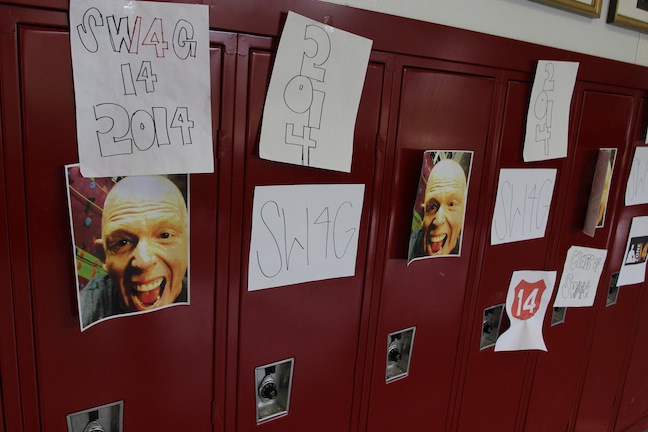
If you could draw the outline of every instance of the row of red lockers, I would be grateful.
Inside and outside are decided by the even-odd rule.
[[[213,2],[211,66],[216,173],[191,176],[191,306],[102,323],[81,334],[79,330],[62,166],[76,161],[74,102],[65,3],[35,1],[54,10],[0,5],[2,173],[0,291],[2,402],[0,431],[66,430],[65,415],[123,399],[125,428],[146,430],[319,431],[455,430],[600,431],[645,430],[648,419],[648,383],[644,371],[648,358],[648,296],[643,285],[621,287],[616,305],[605,307],[611,274],[619,270],[632,216],[647,214],[646,206],[623,207],[623,196],[634,147],[644,143],[648,73],[643,68],[504,39],[310,1],[261,4],[250,1]],[[348,174],[283,165],[258,159],[257,146],[260,120],[278,36],[287,8],[375,40],[357,121],[352,172]],[[253,190],[258,184],[363,183],[366,187],[355,276],[252,292],[246,292]],[[496,352],[480,348],[484,309],[503,303],[513,270],[559,270],[571,245],[607,248],[608,257],[593,308],[568,308],[564,323],[552,326],[549,312],[543,330],[549,352]],[[472,150],[474,154],[461,257],[406,264],[412,205],[423,151],[427,149]],[[566,159],[527,164],[521,161],[521,144],[534,69],[537,59],[573,60],[581,63],[571,110],[569,152]],[[557,168],[558,175],[545,238],[491,247],[489,233],[499,168]],[[255,367],[294,357],[293,379],[289,415],[256,425]],[[602,146],[619,148],[606,223],[593,239],[581,233],[597,152]],[[387,334],[414,326],[416,334],[408,377],[385,383]]]

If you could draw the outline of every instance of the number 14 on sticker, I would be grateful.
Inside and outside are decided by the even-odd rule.
[[[522,320],[527,320],[534,316],[538,310],[542,296],[547,287],[543,280],[530,283],[523,279],[515,287],[515,293],[512,308],[513,317]]]

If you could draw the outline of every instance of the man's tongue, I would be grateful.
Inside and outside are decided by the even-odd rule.
[[[148,291],[135,291],[135,294],[141,303],[147,306],[153,305],[157,300],[159,298],[160,294],[161,287],[159,285],[158,287]]]
[[[447,236],[443,235],[441,236],[431,236],[430,239],[430,247],[433,254],[435,254],[439,252],[442,248],[447,237]],[[439,239],[438,241],[434,241],[435,238]]]

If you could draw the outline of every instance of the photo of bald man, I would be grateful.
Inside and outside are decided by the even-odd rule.
[[[68,193],[77,271],[78,299],[82,330],[96,323],[112,317],[148,312],[176,304],[188,304],[189,292],[187,276],[189,265],[189,219],[186,196],[188,176],[132,176],[121,178],[86,179],[81,176],[77,166],[67,166]]]
[[[462,235],[470,174],[473,153],[469,151],[436,151],[430,150],[425,152],[413,215],[411,233],[408,252],[408,264],[417,259],[445,256],[460,256]]]

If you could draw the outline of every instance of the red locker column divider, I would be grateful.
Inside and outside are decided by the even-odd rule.
[[[383,196],[380,201],[378,221],[375,238],[376,246],[375,262],[383,262],[387,255],[386,246],[388,234],[388,225],[390,209],[390,198],[394,182],[389,180],[393,178],[395,151],[395,147],[393,143],[396,127],[393,118],[397,117],[397,109],[400,91],[401,71],[396,68],[397,56],[392,56],[389,63],[389,70],[392,74],[391,86],[388,92],[390,102],[386,111],[387,118],[380,124],[385,126],[387,130],[381,131],[380,139],[384,141],[380,143],[379,148],[383,149],[384,159],[384,168],[382,173],[376,172],[383,182]],[[371,403],[372,381],[372,376],[374,372],[373,361],[378,342],[376,337],[380,316],[379,317],[383,271],[382,266],[374,266],[373,283],[373,292],[368,304],[366,294],[363,309],[368,307],[367,344],[364,359],[365,367],[362,381],[363,385],[361,396],[354,399],[359,410],[357,428],[351,430],[366,431]]]
[[[236,55],[237,59],[234,101],[234,122],[233,145],[231,155],[231,187],[229,245],[228,252],[230,257],[229,268],[229,278],[227,287],[228,297],[228,319],[226,372],[225,432],[236,432],[237,426],[238,377],[240,304],[241,300],[241,269],[243,265],[242,249],[243,221],[243,202],[245,178],[245,152],[247,140],[255,138],[247,135],[248,76],[250,67],[250,50],[251,46],[260,47],[269,50],[274,46],[271,39],[249,35],[239,34]]]
[[[376,203],[369,222],[375,228],[369,238],[367,264],[365,275],[365,284],[362,300],[357,358],[359,369],[356,373],[350,431],[363,431],[366,427],[368,406],[370,402],[371,386],[364,384],[370,381],[372,371],[371,364],[371,357],[376,345],[375,332],[378,323],[377,308],[380,296],[379,291],[376,287],[380,286],[381,272],[376,264],[382,261],[385,253],[384,240],[386,233],[384,223],[386,217],[384,196],[389,196],[386,191],[392,187],[385,172],[390,171],[392,166],[388,163],[390,151],[387,145],[389,129],[390,107],[392,102],[393,88],[397,86],[394,79],[395,55],[388,53],[372,52],[370,62],[384,64],[383,96],[380,102],[381,106],[380,110],[379,129],[376,139],[377,152],[376,156],[377,164],[374,175],[373,184],[376,191],[382,191],[381,195],[375,192],[373,199]]]
[[[236,66],[238,54],[238,35],[234,33],[210,32],[210,40],[211,44],[223,44],[224,56],[220,72],[221,81],[214,78],[214,65],[212,65],[212,86],[219,85],[222,105],[212,100],[212,115],[219,118],[220,128],[213,127],[215,158],[219,159],[218,188],[218,209],[216,225],[217,229],[217,242],[214,266],[217,270],[215,277],[215,302],[214,381],[214,403],[212,417],[215,431],[225,431],[226,405],[228,394],[227,379],[228,329],[229,289],[230,245],[232,185],[232,163],[234,147],[234,114],[236,87]]]
[[[490,242],[490,227],[496,196],[499,168],[499,160],[502,149],[502,135],[509,80],[513,79],[524,80],[528,76],[523,73],[499,71],[497,78],[497,91],[496,102],[493,106],[494,112],[491,133],[489,140],[492,144],[488,153],[483,176],[484,190],[480,204],[478,220],[482,222],[475,239],[476,246],[470,260],[474,263],[483,262],[486,248],[482,247]],[[458,348],[459,367],[455,368],[450,409],[446,422],[446,430],[455,430],[458,424],[469,356],[473,344],[478,343],[478,340],[474,340],[473,323],[482,313],[478,308],[479,281],[481,273],[481,267],[472,265],[469,277],[469,286],[465,296]]]
[[[26,224],[22,146],[22,121],[21,114],[19,64],[19,27],[24,24],[39,25],[53,25],[63,29],[67,24],[67,14],[15,7],[1,6],[2,10],[0,17],[1,34],[2,88],[1,94],[3,110],[2,114],[5,175],[5,185],[12,185],[6,191],[5,196],[8,206],[9,239],[11,271],[5,274],[11,275],[11,283],[2,287],[7,297],[2,298],[9,300],[13,298],[14,324],[2,330],[11,332],[15,327],[15,335],[3,333],[2,373],[6,423],[8,430],[39,430],[40,426],[37,381],[37,372],[34,347],[34,331],[31,308],[30,273],[26,237]],[[5,344],[9,344],[8,351],[4,351]]]

